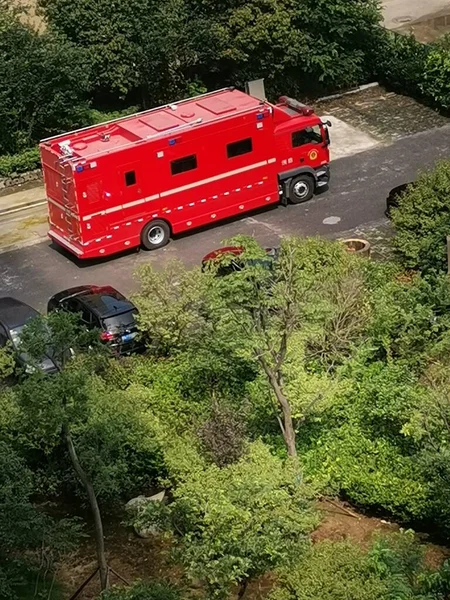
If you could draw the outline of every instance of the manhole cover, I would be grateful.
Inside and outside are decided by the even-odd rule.
[[[334,225],[340,222],[341,220],[341,218],[336,216],[332,216],[328,217],[323,220],[323,224],[328,225]]]
[[[401,16],[393,19],[393,22],[400,24],[405,24],[410,22],[414,19],[410,16]]]

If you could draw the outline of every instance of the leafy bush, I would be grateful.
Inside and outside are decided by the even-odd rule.
[[[436,105],[445,109],[450,109],[450,35],[446,35],[432,46],[426,56],[423,72],[423,79],[420,87],[425,96],[429,96]]]
[[[270,600],[397,600],[443,600],[449,590],[448,566],[444,565],[439,571],[432,573],[426,567],[424,561],[424,548],[419,545],[412,531],[406,531],[383,538],[373,540],[368,551],[364,551],[351,541],[339,542],[324,541],[313,546],[309,552],[301,558],[294,568],[284,569],[280,572],[276,589],[269,595]]]
[[[391,212],[395,230],[394,245],[403,264],[406,268],[415,269],[428,273],[439,273],[447,270],[447,259],[446,236],[450,234],[450,161],[442,161],[433,169],[422,173],[414,184],[401,196],[399,206]]]
[[[0,177],[9,177],[15,174],[18,174],[34,170],[40,167],[40,157],[39,150],[37,147],[31,149],[25,150],[17,154],[0,156]]]
[[[411,35],[406,36],[398,34],[394,32],[386,32],[383,45],[382,43],[377,50],[377,56],[376,67],[378,76],[378,80],[399,93],[408,94],[414,97],[420,97],[424,92],[422,85],[427,58],[430,51],[428,46],[419,42]]]
[[[260,442],[255,442],[250,446],[249,451],[239,462],[221,469],[215,465],[202,464],[199,458],[190,462],[190,469],[176,475],[178,485],[173,489],[174,502],[167,507],[162,516],[166,522],[169,514],[177,544],[176,556],[184,565],[189,579],[203,582],[209,598],[228,598],[232,585],[238,585],[243,593],[249,581],[280,565],[289,563],[307,544],[307,535],[318,522],[310,504],[311,489],[302,482],[295,461],[283,461],[271,455],[269,448]],[[179,446],[175,446],[166,459],[173,477],[173,465],[179,469]],[[147,507],[149,512],[139,515],[139,525],[154,524],[155,512],[154,507]]]

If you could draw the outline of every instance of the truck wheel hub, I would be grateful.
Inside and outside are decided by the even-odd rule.
[[[148,234],[148,238],[151,243],[156,245],[162,242],[165,236],[162,228],[158,226],[155,226],[150,229]]]
[[[297,182],[294,186],[294,191],[295,195],[299,198],[303,198],[307,196],[309,192],[309,187],[307,183],[303,181],[299,181],[301,182]]]

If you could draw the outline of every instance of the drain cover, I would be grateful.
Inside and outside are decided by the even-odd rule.
[[[395,18],[392,20],[396,23],[401,24],[405,24],[410,22],[414,19],[410,16],[401,16],[396,18]]]

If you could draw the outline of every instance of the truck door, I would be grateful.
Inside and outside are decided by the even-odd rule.
[[[294,162],[293,167],[305,165],[315,168],[327,162],[326,155],[326,143],[323,138],[323,133],[322,128],[318,123],[292,132],[291,137],[291,145],[294,156]]]
[[[121,203],[122,205],[139,200],[142,196],[142,178],[139,171],[139,163],[131,163],[118,168],[118,174],[119,178],[118,185],[118,189],[120,190],[121,198]]]
[[[72,170],[69,164],[63,165],[56,162],[53,168],[48,168],[46,174],[46,183],[47,193],[49,200],[49,222],[65,233],[68,238],[75,241],[80,241],[79,211],[75,195],[75,190]]]

